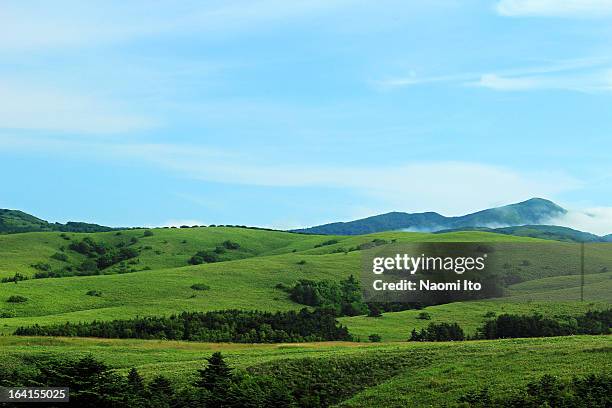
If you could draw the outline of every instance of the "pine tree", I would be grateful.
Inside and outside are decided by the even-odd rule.
[[[214,352],[210,358],[207,358],[208,364],[206,368],[198,370],[200,377],[196,384],[196,386],[212,391],[221,387],[225,388],[232,381],[233,377],[231,371],[231,369],[224,360],[222,354],[219,352]]]
[[[234,379],[230,368],[224,360],[221,352],[215,352],[211,357],[207,359],[208,363],[206,368],[198,370],[200,377],[195,385],[203,390],[203,400],[205,407],[215,408],[228,407],[233,406],[233,399],[231,393],[231,389]]]
[[[136,368],[132,368],[129,372],[127,377],[128,385],[132,393],[141,395],[144,394],[145,390],[144,382],[142,378],[138,372]]]
[[[153,379],[153,381],[149,384],[148,388],[151,398],[148,404],[152,407],[159,408],[163,408],[170,407],[172,401],[174,397],[174,390],[169,380],[164,377],[160,375]]]

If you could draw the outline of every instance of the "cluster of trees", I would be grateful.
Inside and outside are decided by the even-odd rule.
[[[338,282],[328,281],[300,280],[292,287],[288,288],[283,284],[278,284],[276,287],[288,292],[292,300],[298,303],[310,306],[330,309],[334,310],[337,316],[354,316],[366,314],[371,317],[380,317],[383,312],[393,312],[414,309],[420,309],[424,306],[420,303],[394,302],[363,302],[362,294],[360,285],[353,275],[345,280]],[[307,261],[299,261],[298,264],[303,265]]]
[[[236,250],[240,249],[240,244],[231,240],[227,240],[216,246],[214,250],[205,250],[199,251],[188,260],[188,263],[192,265],[197,265],[205,263],[212,263],[221,261],[219,255],[224,253],[228,250]]]
[[[91,259],[85,261],[79,268],[81,270],[88,270],[103,269],[121,262],[137,257],[139,253],[137,249],[127,246],[123,242],[113,246],[103,243],[99,243],[88,237],[80,241],[71,243],[68,248],[84,255]]]
[[[70,387],[70,401],[56,406],[87,408],[185,408],[189,407],[228,408],[287,408],[291,407],[320,408],[337,404],[367,387],[379,384],[409,367],[421,367],[431,363],[430,357],[403,353],[378,353],[359,356],[340,356],[329,358],[312,358],[286,359],[262,363],[243,370],[232,369],[225,360],[222,354],[217,352],[207,359],[205,366],[197,372],[192,383],[178,385],[159,375],[148,381],[144,380],[136,368],[132,368],[126,376],[118,374],[115,370],[90,356],[72,360],[46,359],[42,356],[24,358],[24,364],[0,366],[0,387],[25,387],[29,386]],[[14,404],[18,407],[24,404]]]
[[[552,407],[597,408],[607,408],[612,406],[612,374],[592,374],[581,378],[575,377],[570,380],[562,380],[550,375],[546,375],[535,381],[530,382],[525,388],[514,392],[512,395],[503,397],[493,397],[490,393],[488,388],[466,394],[459,399],[457,406],[475,408],[513,408],[518,407],[529,408]]]
[[[96,242],[88,236],[80,241],[70,243],[68,249],[86,256],[87,258],[78,266],[67,264],[60,269],[53,269],[49,263],[38,263],[31,266],[38,270],[33,276],[34,279],[64,277],[77,275],[78,276],[99,275],[103,269],[119,264],[119,273],[123,273],[128,271],[129,265],[134,265],[138,263],[139,250],[131,246],[138,242],[138,237],[132,237],[127,243],[120,242],[113,246],[105,243]],[[51,258],[60,261],[68,263],[70,258],[64,253],[65,249],[63,246],[60,252],[55,253]],[[65,240],[70,241],[71,237],[65,234],[60,234]],[[129,272],[137,271],[132,267]],[[121,235],[121,232],[117,232],[116,235]]]
[[[362,300],[361,289],[358,282],[352,274],[345,280],[339,282],[327,281],[299,280],[293,287],[289,289],[290,298],[294,301],[301,304],[327,309],[333,310],[336,316],[351,316],[362,315],[368,313],[368,307]]]
[[[466,339],[463,329],[456,323],[430,323],[428,327],[423,329],[419,332],[415,329],[412,330],[409,341],[462,341]]]
[[[504,314],[487,320],[482,327],[477,330],[477,334],[471,338],[466,337],[462,328],[456,323],[430,323],[428,327],[419,331],[413,329],[409,341],[457,341],[475,339],[524,338],[535,337],[546,337],[576,335],[580,334],[599,335],[612,333],[612,309],[598,311],[589,311],[582,315],[576,317],[566,316],[559,317],[555,319],[544,317],[538,314],[530,315],[520,315]]]
[[[161,339],[212,342],[261,343],[328,341],[348,341],[353,340],[347,329],[339,324],[331,311],[302,309],[301,311],[275,312],[228,310],[202,313],[198,312],[185,312],[167,317],[145,317],[126,320],[98,321],[83,323],[66,323],[61,325],[20,327],[15,331],[14,335],[37,336],[62,336],[118,338]]]
[[[131,369],[127,376],[119,375],[107,365],[89,356],[74,360],[53,360],[33,362],[29,370],[0,370],[0,386],[9,387],[45,386],[50,387],[69,387],[69,402],[61,402],[56,406],[88,408],[159,408],[208,407],[212,408],[257,407],[296,407],[290,391],[280,386],[274,379],[266,377],[256,377],[234,372],[226,363],[220,353],[215,353],[208,359],[208,364],[198,372],[196,382],[180,388],[163,376],[157,376],[147,383],[135,368]],[[16,408],[24,404],[13,404]]]
[[[526,337],[539,337],[562,336],[581,334],[607,334],[611,333],[612,323],[612,309],[600,311],[589,311],[583,315],[576,317],[572,317],[568,316],[556,319],[548,318],[538,314],[532,315],[518,315],[504,314],[488,321],[479,329],[477,337],[483,339],[513,338]]]
[[[49,263],[40,262],[31,266],[38,270],[33,276],[34,279],[65,277],[70,276],[80,276],[99,275],[105,269],[118,264],[118,273],[133,272],[137,270],[131,265],[135,265],[139,262],[138,257],[140,253],[134,246],[130,246],[139,242],[138,237],[132,237],[126,242],[120,242],[114,245],[94,241],[91,237],[86,237],[79,241],[69,243],[68,249],[86,256],[87,258],[80,265],[76,266],[69,263],[69,259],[65,251],[65,247],[60,248],[61,252],[54,253],[50,258],[67,263],[61,269],[53,269]],[[65,234],[59,234],[64,240],[71,241],[71,237]],[[151,236],[152,232],[147,230],[145,236]],[[114,235],[123,235],[120,231]],[[147,231],[151,234],[146,234]]]

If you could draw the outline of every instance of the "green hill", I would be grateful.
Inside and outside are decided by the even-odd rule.
[[[481,232],[463,232],[436,234],[394,232],[352,237],[335,237],[297,234],[241,228],[210,227],[181,229],[132,230],[118,232],[85,234],[31,233],[0,236],[1,277],[11,277],[16,271],[32,278],[37,263],[48,263],[52,271],[70,264],[75,268],[88,257],[66,248],[73,242],[81,242],[85,236],[96,242],[111,245],[123,244],[140,252],[126,271],[119,263],[89,276],[36,279],[0,284],[0,312],[6,317],[0,330],[8,334],[19,325],[60,323],[66,321],[85,321],[97,319],[120,319],[141,315],[166,315],[177,312],[215,310],[233,308],[271,310],[297,309],[304,306],[292,302],[285,291],[277,288],[278,283],[289,287],[299,279],[328,280],[340,281],[352,274],[358,275],[361,267],[361,252],[358,248],[374,242],[382,243],[439,242],[488,242],[503,245],[532,243],[517,258],[504,260],[509,265],[505,270],[515,283],[559,275],[578,274],[576,247],[527,238]],[[238,248],[222,253],[218,262],[189,266],[189,260],[198,250],[212,251],[226,240],[238,244]],[[602,270],[612,270],[612,255],[602,247],[589,251],[588,274],[601,274]],[[553,261],[562,261],[567,268],[559,271],[545,268]],[[456,311],[477,325],[483,316]],[[9,296],[24,296],[28,301],[21,303],[6,303]],[[195,284],[205,284],[211,289],[200,293],[190,288]],[[67,254],[67,260],[62,261],[52,258],[57,253]],[[550,293],[550,299],[567,300]],[[405,336],[402,329],[395,336]],[[586,298],[599,301],[599,296]],[[93,291],[101,296],[87,295]]]
[[[475,227],[494,227],[524,225],[543,224],[566,213],[565,209],[548,200],[538,198],[534,198],[523,202],[485,210],[457,217],[446,217],[435,212],[417,213],[412,213],[393,212],[348,222],[340,222],[307,228],[296,230],[297,232],[317,234],[348,235],[358,235],[386,231],[401,230],[424,231],[429,232],[441,230]]]
[[[31,215],[18,210],[0,209],[0,234],[15,233],[52,231],[75,232],[97,232],[114,230],[113,228],[101,226],[100,225],[81,222],[67,222],[66,224],[54,223],[50,223]]]
[[[276,367],[283,368],[284,375],[296,375],[304,381],[311,380],[313,374],[310,370],[327,366],[336,362],[349,360],[358,367],[364,362],[374,359],[408,359],[414,363],[383,377],[373,378],[370,387],[355,392],[338,405],[344,407],[437,407],[450,405],[466,393],[479,391],[486,385],[494,395],[511,394],[533,380],[547,374],[564,379],[596,373],[609,372],[612,341],[611,336],[570,336],[566,337],[431,343],[350,343],[334,342],[291,344],[220,344],[151,340],[139,340],[15,337],[0,336],[0,367],[28,366],[24,363],[55,357],[64,359],[93,355],[125,374],[133,366],[149,381],[161,374],[176,382],[184,384],[192,383],[196,378],[197,370],[202,368],[213,352],[221,351],[231,366],[239,370],[259,371]]]
[[[546,225],[524,225],[519,226],[495,228],[479,227],[453,229],[437,231],[436,233],[442,233],[462,231],[483,231],[495,233],[526,237],[567,242],[610,242],[607,237],[601,237],[593,234],[572,229],[567,227]]]
[[[34,361],[56,357],[64,359],[92,354],[123,373],[136,366],[148,381],[160,373],[181,384],[189,384],[212,352],[221,350],[235,369],[259,372],[275,370],[304,379],[312,378],[312,369],[349,361],[357,367],[380,358],[407,360],[408,364],[368,383],[368,388],[357,388],[338,405],[346,407],[388,406],[439,406],[488,385],[494,393],[524,386],[536,376],[550,373],[564,378],[607,370],[612,341],[611,336],[578,336],[554,338],[434,343],[405,342],[413,329],[421,329],[432,323],[458,323],[471,335],[487,318],[504,313],[531,314],[535,312],[551,317],[580,314],[590,310],[609,307],[609,295],[612,291],[612,253],[604,243],[588,244],[584,285],[581,298],[577,245],[483,231],[460,231],[435,234],[397,231],[355,236],[311,235],[233,227],[207,227],[174,229],[136,229],[95,233],[33,232],[0,235],[0,278],[12,278],[17,272],[30,279],[0,284],[0,369],[17,367],[24,370]],[[356,316],[338,318],[360,342],[272,344],[244,344],[106,339],[18,337],[11,335],[17,327],[167,315],[184,311],[206,311],[230,309],[277,311],[301,309],[284,289],[301,279],[340,281],[361,271],[363,251],[375,246],[422,242],[484,242],[492,254],[516,246],[522,250],[503,258],[502,270],[511,278],[503,298],[443,304],[414,310],[384,313],[381,317]],[[84,263],[112,258],[126,249],[137,255],[94,271],[92,275],[32,279],[44,263],[50,271],[79,270]],[[216,254],[216,261],[193,265],[189,262],[196,253]],[[368,342],[370,334],[380,335],[382,343]],[[13,296],[26,301],[7,302]]]

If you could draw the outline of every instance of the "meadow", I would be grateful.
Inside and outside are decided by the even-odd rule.
[[[587,311],[609,307],[612,290],[612,253],[605,245],[589,246],[582,302],[576,246],[529,238],[474,231],[437,234],[394,232],[357,236],[322,236],[232,227],[207,227],[145,230],[139,229],[89,234],[46,232],[0,235],[0,278],[9,278],[18,273],[29,279],[0,284],[0,366],[20,365],[24,356],[75,356],[92,354],[123,373],[136,366],[147,379],[160,372],[177,382],[188,382],[213,351],[222,351],[234,368],[247,369],[282,360],[311,358],[330,359],[345,356],[356,359],[377,353],[423,356],[431,360],[426,366],[413,367],[356,394],[340,405],[348,407],[377,406],[438,406],[444,401],[453,401],[464,393],[489,384],[497,394],[526,383],[528,378],[547,373],[560,376],[610,370],[612,339],[608,336],[577,336],[558,338],[432,343],[406,343],[412,329],[421,329],[432,323],[457,323],[472,336],[487,318],[505,313],[524,314],[539,313],[546,316],[578,315]],[[300,279],[341,281],[351,275],[360,276],[362,252],[375,245],[416,242],[481,242],[493,245],[518,245],[517,256],[504,259],[504,267],[519,281],[507,287],[503,298],[444,304],[413,310],[384,313],[379,317],[358,316],[337,318],[349,330],[356,342],[245,345],[235,344],[105,339],[18,337],[11,334],[20,326],[43,325],[165,315],[186,311],[205,311],[235,309],[275,311],[296,310],[305,306],[293,302],[284,289]],[[138,256],[126,266],[113,265],[92,275],[34,279],[38,264],[48,264],[51,270],[69,267],[77,269],[88,257],[69,249],[69,245],[86,237],[109,246],[128,246],[138,250]],[[219,262],[191,265],[189,259],[199,251],[213,251],[226,241],[236,244],[235,249],[219,251]],[[381,343],[369,343],[370,334],[380,335]],[[7,302],[16,295],[25,298],[23,302]],[[195,290],[193,285],[204,285],[208,290]],[[67,255],[57,260],[58,252]],[[555,263],[564,267],[550,268]]]
[[[23,356],[46,358],[53,356],[68,356],[72,358],[92,354],[124,373],[136,366],[147,380],[161,373],[175,382],[188,383],[195,379],[196,370],[203,367],[213,352],[221,351],[232,368],[246,370],[287,360],[313,359],[330,360],[347,357],[354,361],[382,354],[424,361],[428,364],[408,368],[394,376],[356,394],[338,405],[344,407],[373,407],[440,406],[457,400],[462,394],[489,386],[496,394],[503,395],[525,385],[530,380],[546,374],[564,378],[591,373],[611,372],[612,368],[612,338],[608,336],[577,336],[550,338],[496,340],[463,342],[424,343],[391,342],[382,344],[334,342],[294,344],[262,344],[258,345],[131,340],[63,338],[15,337],[0,337],[0,350],[5,364],[19,364]]]

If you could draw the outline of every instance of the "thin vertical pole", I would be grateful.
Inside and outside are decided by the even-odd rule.
[[[581,244],[581,286],[580,299],[582,303],[584,300],[584,293],[585,273],[585,244],[583,241]]]

